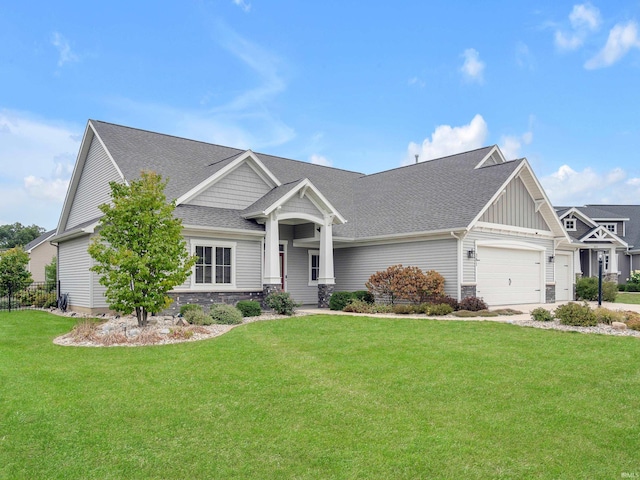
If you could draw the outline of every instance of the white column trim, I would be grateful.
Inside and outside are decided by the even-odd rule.
[[[331,285],[335,284],[333,253],[333,241],[332,228],[334,217],[333,215],[324,215],[324,223],[321,228],[320,237],[320,247],[319,251],[320,259],[318,284],[327,284]]]
[[[276,210],[269,215],[265,224],[266,235],[265,236],[264,270],[263,284],[280,285],[281,281],[279,261],[279,225]]]

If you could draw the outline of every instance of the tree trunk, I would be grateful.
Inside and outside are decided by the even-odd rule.
[[[136,315],[139,327],[145,327],[147,324],[147,318],[148,314],[147,310],[143,307],[136,307],[135,310],[136,311]]]

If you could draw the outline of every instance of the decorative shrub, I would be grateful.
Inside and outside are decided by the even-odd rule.
[[[476,311],[472,311],[466,310],[461,309],[452,313],[454,316],[463,318],[472,317],[496,317],[500,315],[496,312],[490,311],[486,309]]]
[[[596,326],[598,322],[595,314],[587,304],[580,304],[571,302],[557,308],[555,311],[555,317],[559,319],[560,323],[564,325],[579,326]]]
[[[613,322],[624,322],[627,317],[623,312],[611,310],[609,309],[600,307],[593,310],[596,317],[598,323],[601,323],[609,325]]]
[[[440,304],[427,304],[427,307],[424,312],[426,315],[437,316],[441,316],[451,314],[454,310],[450,305],[446,303]]]
[[[238,324],[242,323],[243,319],[242,313],[235,307],[231,305],[225,304],[212,304],[210,311],[210,316],[215,324],[224,324],[231,325]]]
[[[276,293],[273,293],[267,296],[265,300],[265,303],[268,307],[273,309],[276,313],[284,315],[294,315],[295,307],[299,306],[290,296],[289,292],[280,292]]]
[[[426,297],[434,295],[440,295],[444,293],[444,277],[435,271],[431,270],[424,274],[420,268],[412,266],[392,265],[385,270],[374,273],[365,284],[369,292],[377,298],[389,299],[390,303],[394,304],[396,299],[402,299],[414,303],[423,303]]]
[[[353,298],[363,301],[367,303],[372,304],[376,301],[373,295],[367,290],[360,290],[352,293]]]
[[[425,298],[425,303],[436,305],[439,304],[447,304],[451,306],[454,311],[459,309],[459,303],[456,298],[446,295],[431,295]]]
[[[492,311],[501,316],[509,316],[522,314],[523,312],[521,311],[509,308],[504,308],[506,309],[497,309]]]
[[[371,304],[361,300],[353,299],[351,303],[346,306],[343,311],[347,312],[372,314],[379,313],[393,313],[394,309],[394,306],[389,304]]]
[[[416,306],[408,304],[397,304],[393,306],[393,313],[398,314],[413,314],[418,313],[418,308],[416,308]]]
[[[259,302],[250,300],[242,300],[237,302],[236,307],[242,313],[243,317],[247,317],[260,316],[262,312],[261,307]]]
[[[193,325],[210,325],[214,323],[212,317],[208,315],[200,308],[190,308],[185,311],[183,315],[184,320]]]
[[[202,312],[203,310],[202,306],[201,306],[197,304],[185,304],[180,307],[180,315],[184,317],[187,312],[193,310],[198,310]]]
[[[630,275],[629,282],[637,285],[640,285],[640,270],[633,270]]]
[[[596,301],[598,298],[598,278],[592,277],[582,277],[576,283],[576,295],[578,299],[590,301]],[[614,282],[603,281],[602,292],[603,290],[603,301],[614,302],[616,297],[618,288],[616,283]]]
[[[640,283],[634,283],[630,282],[625,285],[625,291],[628,292],[640,292]]]
[[[481,298],[470,296],[463,299],[459,302],[459,309],[462,310],[474,311],[487,310],[488,308],[487,304]]]
[[[539,306],[530,312],[532,320],[546,322],[554,320],[554,315],[550,311],[545,309]]]
[[[333,293],[330,298],[329,305],[330,310],[334,310],[341,311],[354,299],[354,294],[350,292],[344,291],[339,291]]]
[[[623,292],[627,290],[626,289],[627,285],[625,284],[618,284],[618,286],[617,287],[619,292]]]
[[[628,313],[627,318],[625,322],[628,328],[633,330],[640,331],[640,314],[633,312],[626,312]]]

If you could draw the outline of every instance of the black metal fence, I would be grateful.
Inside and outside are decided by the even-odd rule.
[[[0,310],[5,311],[57,307],[58,305],[58,285],[54,282],[30,282],[23,284],[16,284],[0,287]]]

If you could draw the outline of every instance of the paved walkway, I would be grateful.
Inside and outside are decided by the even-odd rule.
[[[523,312],[524,313],[510,316],[488,317],[467,317],[461,318],[452,316],[436,317],[432,318],[444,318],[466,320],[479,320],[508,322],[512,320],[529,320],[531,311],[536,308],[541,307],[550,310],[554,310],[559,306],[568,302],[557,302],[559,303],[541,304],[534,304],[494,306],[489,309],[494,310],[509,308]],[[371,316],[371,314],[365,314],[348,312],[336,311],[318,308],[312,305],[303,305],[296,310],[301,313],[312,314],[349,315],[356,316]],[[602,307],[614,310],[628,310],[640,312],[640,304],[623,304],[619,303],[603,302]],[[373,314],[377,317],[392,318],[425,318],[425,314],[417,315],[377,314]],[[597,302],[588,302],[592,308],[597,308]]]

